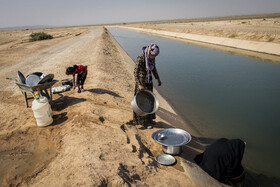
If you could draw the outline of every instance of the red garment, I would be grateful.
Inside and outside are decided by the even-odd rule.
[[[82,65],[77,65],[77,73],[76,71],[73,75],[74,78],[75,74],[79,74],[83,73],[86,69],[86,67]]]

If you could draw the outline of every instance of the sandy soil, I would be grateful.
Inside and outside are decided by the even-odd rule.
[[[207,19],[203,20],[204,19],[192,21],[187,20],[183,21],[170,21],[166,23],[147,23],[129,24],[129,25],[137,27],[154,29],[185,33],[199,34],[203,35],[223,37],[234,38],[239,39],[256,41],[269,42],[280,43],[280,17],[278,14],[278,17],[272,18],[244,19],[230,20],[225,20],[207,21]]]
[[[180,156],[176,156],[177,162],[174,166],[167,167],[158,164],[155,160],[155,156],[162,154],[161,147],[151,139],[151,134],[157,130],[171,126],[169,122],[157,117],[158,124],[152,129],[143,129],[139,126],[131,126],[132,114],[130,103],[133,96],[134,83],[132,72],[126,55],[112,39],[108,32],[103,27],[74,27],[70,28],[45,29],[41,30],[56,37],[51,40],[32,42],[28,42],[28,35],[39,30],[5,31],[0,31],[0,92],[0,107],[1,111],[0,118],[0,186],[132,186],[202,186],[206,184],[210,186],[221,186],[217,182],[206,174],[198,167],[191,162],[194,155],[203,149],[202,144],[198,143],[195,137],[191,143],[184,147],[184,151]],[[54,113],[52,126],[38,128],[31,108],[26,108],[23,95],[13,81],[4,79],[8,77],[17,78],[16,72],[20,70],[25,76],[30,73],[38,71],[46,74],[53,73],[57,81],[68,78],[64,73],[66,67],[75,64],[83,64],[88,66],[88,75],[85,85],[86,92],[80,94],[73,90],[59,94],[53,94],[52,108]],[[161,109],[165,114],[169,113],[177,118],[176,114],[168,111],[166,107]],[[29,95],[29,106],[34,98]]]

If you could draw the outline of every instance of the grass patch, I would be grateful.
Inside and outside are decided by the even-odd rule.
[[[230,35],[229,38],[233,38],[237,37],[237,34],[234,33]]]
[[[35,41],[44,40],[53,39],[53,36],[43,32],[36,32],[38,33],[34,33],[30,34],[30,38],[29,40],[30,42]]]
[[[274,38],[270,37],[267,42],[271,42],[274,41]]]

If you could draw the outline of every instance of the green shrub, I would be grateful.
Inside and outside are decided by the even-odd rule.
[[[266,41],[270,42],[274,41],[275,38],[271,37]]]
[[[229,36],[229,38],[233,38],[237,37],[237,34],[233,33]]]
[[[34,33],[30,34],[30,41],[31,41],[46,40],[54,38],[52,37],[54,36],[45,33],[43,32],[36,32],[38,33]]]

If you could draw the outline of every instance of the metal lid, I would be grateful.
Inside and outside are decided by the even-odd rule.
[[[157,131],[152,134],[152,138],[158,143],[162,145],[169,146],[181,146],[190,142],[191,140],[191,135],[187,132],[181,129],[173,128],[168,128],[166,129],[162,129]],[[163,135],[163,139],[162,137]]]
[[[26,79],[26,84],[30,86],[34,86],[38,84],[41,79],[40,78],[40,77],[34,74],[30,74]]]
[[[176,161],[176,160],[172,155],[166,154],[160,154],[162,155],[158,155],[156,158],[156,161],[161,164],[164,165],[173,165]]]

